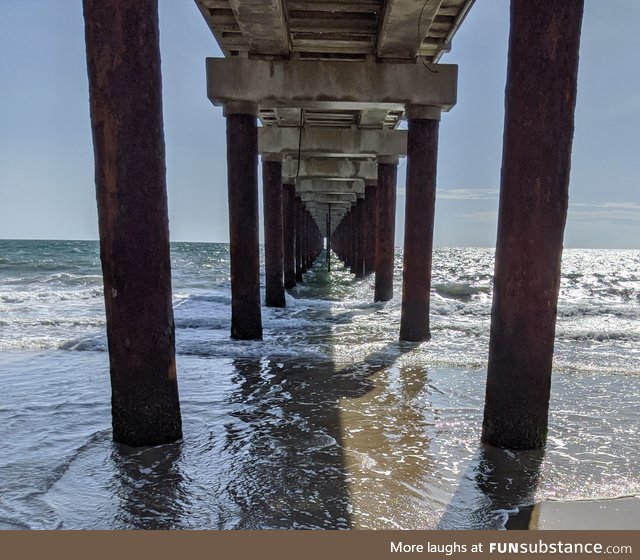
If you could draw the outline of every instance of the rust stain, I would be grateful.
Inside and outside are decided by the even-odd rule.
[[[168,380],[173,381],[177,380],[177,374],[175,358],[174,358],[171,363],[169,367],[167,372],[167,376]]]

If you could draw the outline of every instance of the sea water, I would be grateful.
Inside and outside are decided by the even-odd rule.
[[[171,246],[178,374],[185,439],[173,445],[134,449],[111,442],[107,343],[98,244],[90,241],[0,241],[0,528],[68,529],[181,528],[239,529],[274,528],[503,528],[510,515],[538,500],[607,499],[640,494],[640,441],[640,251],[565,249],[557,325],[548,445],[544,451],[511,453],[479,444],[488,351],[494,250],[482,248],[441,248],[434,251],[431,303],[431,341],[419,345],[398,342],[402,256],[397,250],[393,301],[373,304],[373,277],[358,280],[334,259],[331,273],[321,258],[287,297],[286,309],[263,308],[264,341],[231,341],[228,244],[177,243]]]

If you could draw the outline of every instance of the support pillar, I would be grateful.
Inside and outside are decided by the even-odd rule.
[[[408,107],[407,111],[408,117],[407,173],[406,190],[404,254],[403,269],[403,286],[400,335],[400,340],[419,342],[430,339],[429,318],[430,292],[436,181],[438,134],[440,109],[435,107]]]
[[[302,239],[303,235],[302,230],[302,204],[299,197],[295,197],[294,202],[295,224],[295,276],[296,282],[300,282],[303,280],[302,259],[302,247],[303,243]]]
[[[312,236],[310,219],[309,214],[307,209],[305,207],[304,212],[304,254],[303,269],[305,272],[310,269],[311,255],[311,236]]]
[[[175,441],[182,437],[181,419],[175,361],[175,331],[173,318],[163,123],[157,0],[122,2],[118,0],[83,0],[90,107],[95,161],[95,176],[110,367],[113,441],[133,446],[159,445]]]
[[[504,142],[487,384],[482,441],[493,446],[514,449],[540,448],[546,444],[552,364],[563,235],[568,203],[568,189],[577,83],[578,55],[584,0],[543,0],[533,3],[522,0],[513,0],[511,4],[511,26],[506,93]]]
[[[364,252],[366,233],[366,227],[365,204],[364,199],[358,199],[356,207],[356,214],[357,222],[356,227],[357,231],[356,236],[356,260],[355,271],[356,277],[364,277]]]
[[[306,209],[303,203],[301,201],[300,210],[301,234],[301,270],[303,274],[307,272],[307,261],[308,239],[308,224],[307,220]]]
[[[394,260],[395,254],[395,224],[396,202],[397,158],[385,159],[379,158],[378,169],[377,204],[376,254],[375,259],[375,286],[374,301],[388,301],[392,299],[393,293]]]
[[[259,260],[259,232],[257,169],[258,160],[257,143],[256,106],[230,103],[225,106],[225,113],[227,124],[227,153],[231,275],[232,315],[231,335],[235,340],[262,339],[262,327],[260,301]]]
[[[283,241],[284,245],[283,249],[284,267],[284,289],[290,289],[296,285],[295,268],[295,207],[295,186],[291,184],[286,184],[283,188]]]
[[[272,160],[267,156],[263,156],[262,168],[263,172],[263,196],[264,218],[265,252],[265,304],[270,307],[285,307],[285,296],[283,279],[284,273],[284,248],[283,244],[282,163],[279,158]]]
[[[331,249],[332,245],[331,220],[331,207],[329,204],[328,209],[326,216],[326,255],[327,269],[330,273],[331,269]]]
[[[377,194],[375,185],[367,185],[365,189],[365,197],[364,201],[365,211],[365,219],[364,260],[364,275],[371,275],[375,270],[376,237],[377,221]]]
[[[350,269],[351,273],[355,274],[357,269],[358,247],[358,203],[356,202],[351,209],[351,222],[350,226],[351,244],[351,256]]]

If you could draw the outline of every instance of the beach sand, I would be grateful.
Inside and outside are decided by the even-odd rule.
[[[625,497],[616,499],[604,500],[585,500],[562,502],[544,501],[532,506],[520,508],[519,512],[511,517],[507,524],[507,529],[570,530],[640,530],[640,497]]]

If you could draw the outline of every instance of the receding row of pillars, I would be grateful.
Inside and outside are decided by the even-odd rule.
[[[302,276],[310,267],[322,249],[322,235],[311,215],[295,192],[295,184],[282,184],[282,162],[278,159],[263,158],[262,168],[263,174],[263,192],[265,255],[265,304],[270,307],[282,307],[286,306],[285,290],[295,287],[297,283],[302,281]]]
[[[112,394],[113,438],[131,445],[150,445],[176,441],[182,433],[175,360],[175,334],[172,303],[157,1],[83,0],[95,162],[101,257],[104,286]],[[482,441],[506,448],[538,448],[546,442],[548,408],[563,234],[568,202],[568,188],[583,0],[512,0],[505,112],[505,129],[487,386]],[[232,299],[232,337],[245,339],[262,337],[259,272],[256,108],[226,105]],[[438,123],[434,115],[409,110],[409,124],[401,337],[406,340],[425,340],[429,335],[429,306]],[[289,185],[282,187],[281,168],[268,162],[265,168],[265,235],[283,238],[282,246],[268,249],[266,261],[268,302],[282,305],[285,288],[293,286],[322,246],[321,233]],[[392,297],[395,164],[379,163],[376,196],[367,195],[338,228],[334,241],[337,251],[358,275],[376,271],[376,299],[384,301]],[[356,234],[375,223],[375,252],[370,248],[371,237]]]
[[[429,314],[436,184],[436,168],[440,112],[438,108],[421,107],[408,109],[408,131],[405,224],[400,340],[420,342],[430,338]],[[378,187],[366,186],[364,198],[360,200],[338,227],[335,234],[334,246],[338,255],[358,278],[375,272],[374,301],[389,301],[393,296],[393,288],[396,187],[397,164],[381,160],[378,164]]]
[[[321,232],[311,215],[295,192],[295,184],[282,184],[282,162],[278,159],[263,158],[262,168],[263,172],[263,191],[265,254],[265,304],[270,307],[282,307],[286,306],[285,290],[295,287],[298,282],[302,282],[304,273],[308,270],[321,251],[323,245]]]

